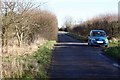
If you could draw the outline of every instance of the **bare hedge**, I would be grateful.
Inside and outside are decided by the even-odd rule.
[[[57,20],[56,16],[51,12],[47,10],[41,10],[40,8],[36,8],[36,6],[35,6],[30,2],[25,3],[23,2],[2,2],[2,32],[2,46],[7,46],[9,42],[8,40],[10,40],[14,38],[15,40],[16,38],[18,42],[18,46],[20,46],[25,43],[31,44],[33,42],[37,39],[41,37],[47,40],[56,40],[57,38],[57,31],[58,27]]]
[[[48,11],[44,10],[33,10],[31,14],[29,15],[32,16],[30,20],[31,21],[29,25],[30,26],[30,30],[28,36],[27,35],[27,40],[31,40],[31,42],[34,41],[35,38],[42,37],[46,39],[47,40],[56,40],[57,38],[57,32],[58,30],[57,25],[58,25],[56,16],[52,13]],[[30,13],[28,12],[29,13],[25,15],[27,15]]]
[[[107,15],[102,15],[98,16],[86,21],[81,24],[73,26],[75,27],[71,29],[70,32],[77,34],[82,35],[87,37],[90,31],[90,30],[97,29],[105,30],[110,38],[114,37],[117,38],[115,37],[120,37],[119,31],[118,28],[119,30],[118,22],[118,18],[117,14],[105,14]]]

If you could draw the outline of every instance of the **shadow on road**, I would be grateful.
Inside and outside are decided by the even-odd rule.
[[[68,36],[67,33],[60,33],[58,34],[58,38],[57,42],[60,43],[80,43],[80,41],[72,38],[73,37]]]
[[[73,47],[71,46],[77,47],[84,46],[88,46],[88,43],[81,43],[69,42],[62,42],[64,43],[59,43],[54,46],[57,47]]]

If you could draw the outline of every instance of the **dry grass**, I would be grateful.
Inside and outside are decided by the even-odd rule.
[[[39,64],[35,63],[36,62],[32,59],[27,60],[26,57],[32,55],[33,55],[34,52],[38,50],[38,47],[43,45],[46,41],[45,39],[41,38],[38,39],[34,41],[35,42],[30,45],[24,44],[20,47],[16,46],[18,45],[13,45],[13,44],[8,46],[8,53],[2,54],[0,57],[0,59],[2,59],[1,61],[2,65],[1,63],[2,67],[2,74],[3,76],[1,77],[6,78],[21,78],[24,73],[22,72],[26,70],[30,70],[30,68],[28,66],[31,64],[35,66],[33,67],[37,67],[38,65]],[[39,68],[34,69],[36,70]],[[13,42],[12,40],[11,42]]]
[[[8,53],[4,53],[4,54],[2,54],[2,56],[20,56],[20,55],[30,54],[32,53],[38,49],[38,46],[43,45],[46,41],[45,39],[42,38],[40,38],[34,41],[34,43],[32,43],[29,45],[28,44],[25,44],[26,43],[22,44],[22,46],[20,47],[18,45],[15,45],[15,43],[17,40],[14,40],[14,41],[11,40],[11,41],[9,41],[9,43],[11,45],[7,46]],[[4,49],[4,48],[3,48]],[[4,51],[5,51],[5,50]]]
[[[3,57],[2,55],[2,74],[3,76],[1,77],[6,78],[25,78],[24,80],[26,80],[26,78],[31,78],[29,79],[34,78],[47,78],[46,67],[47,69],[50,63],[51,57],[51,53],[52,53],[51,51],[53,48],[55,42],[51,42],[47,41],[47,42],[48,43],[44,42],[43,41],[44,45],[40,46],[41,45],[37,46],[36,45],[28,46],[32,48],[31,50],[28,51],[32,51],[27,54],[23,54],[25,53],[17,55],[12,54],[8,56],[8,55]],[[25,48],[23,49],[24,48],[17,49],[19,48],[15,48],[17,52],[18,51],[21,52],[21,53],[25,51],[29,50],[28,49],[26,50]],[[23,51],[19,51],[19,50],[23,50]],[[36,46],[36,48],[33,48],[34,47]]]

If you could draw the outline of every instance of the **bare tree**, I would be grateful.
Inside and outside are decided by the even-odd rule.
[[[72,29],[74,23],[73,22],[73,18],[69,16],[68,16],[64,18],[66,19],[65,20],[64,24],[67,30],[70,31],[68,30]]]
[[[11,26],[15,26],[13,28],[16,34],[17,40],[18,40],[18,44],[20,47],[22,43],[24,38],[25,33],[29,26],[28,27],[29,17],[31,16],[27,15],[26,17],[26,13],[33,7],[33,4],[30,2],[26,3],[18,2],[4,2],[3,5],[4,5],[3,8],[4,12],[3,10],[3,17],[4,15],[3,20],[2,34],[2,38],[3,42],[2,40],[3,44],[1,45],[6,46],[8,41],[7,42],[8,38],[7,40],[8,34],[6,34],[10,31],[8,31],[11,24],[13,25]]]
[[[57,32],[57,21],[56,16],[55,16],[51,13],[47,11],[41,11],[39,7],[43,4],[37,5],[35,5],[31,2],[21,2],[17,1],[13,2],[2,2],[2,21],[3,25],[2,26],[2,45],[7,52],[8,39],[9,41],[10,37],[17,39],[17,44],[20,48],[24,42],[25,44],[25,41],[30,41],[29,44],[32,42],[34,42],[35,38],[36,38],[41,35],[42,36],[45,38],[49,37],[50,33],[52,34],[50,35],[56,35],[56,32],[53,32],[56,30]],[[49,34],[44,33],[45,31],[46,29],[48,33]],[[42,35],[43,34],[45,35]]]

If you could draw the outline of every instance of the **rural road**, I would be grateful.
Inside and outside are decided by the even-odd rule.
[[[99,47],[92,47],[87,45],[87,43],[80,43],[80,41],[74,39],[66,35],[64,34],[66,33],[59,33],[58,36],[58,42],[55,46],[54,55],[53,53],[52,63],[49,70],[48,69],[48,74],[51,80],[56,80],[56,78],[58,78],[62,80],[64,78],[75,78],[79,80],[82,79],[88,79],[92,80],[97,79],[104,80],[108,80],[108,78],[116,80],[120,78],[120,66],[115,62],[111,60],[103,55],[102,54],[103,52],[101,48]]]

